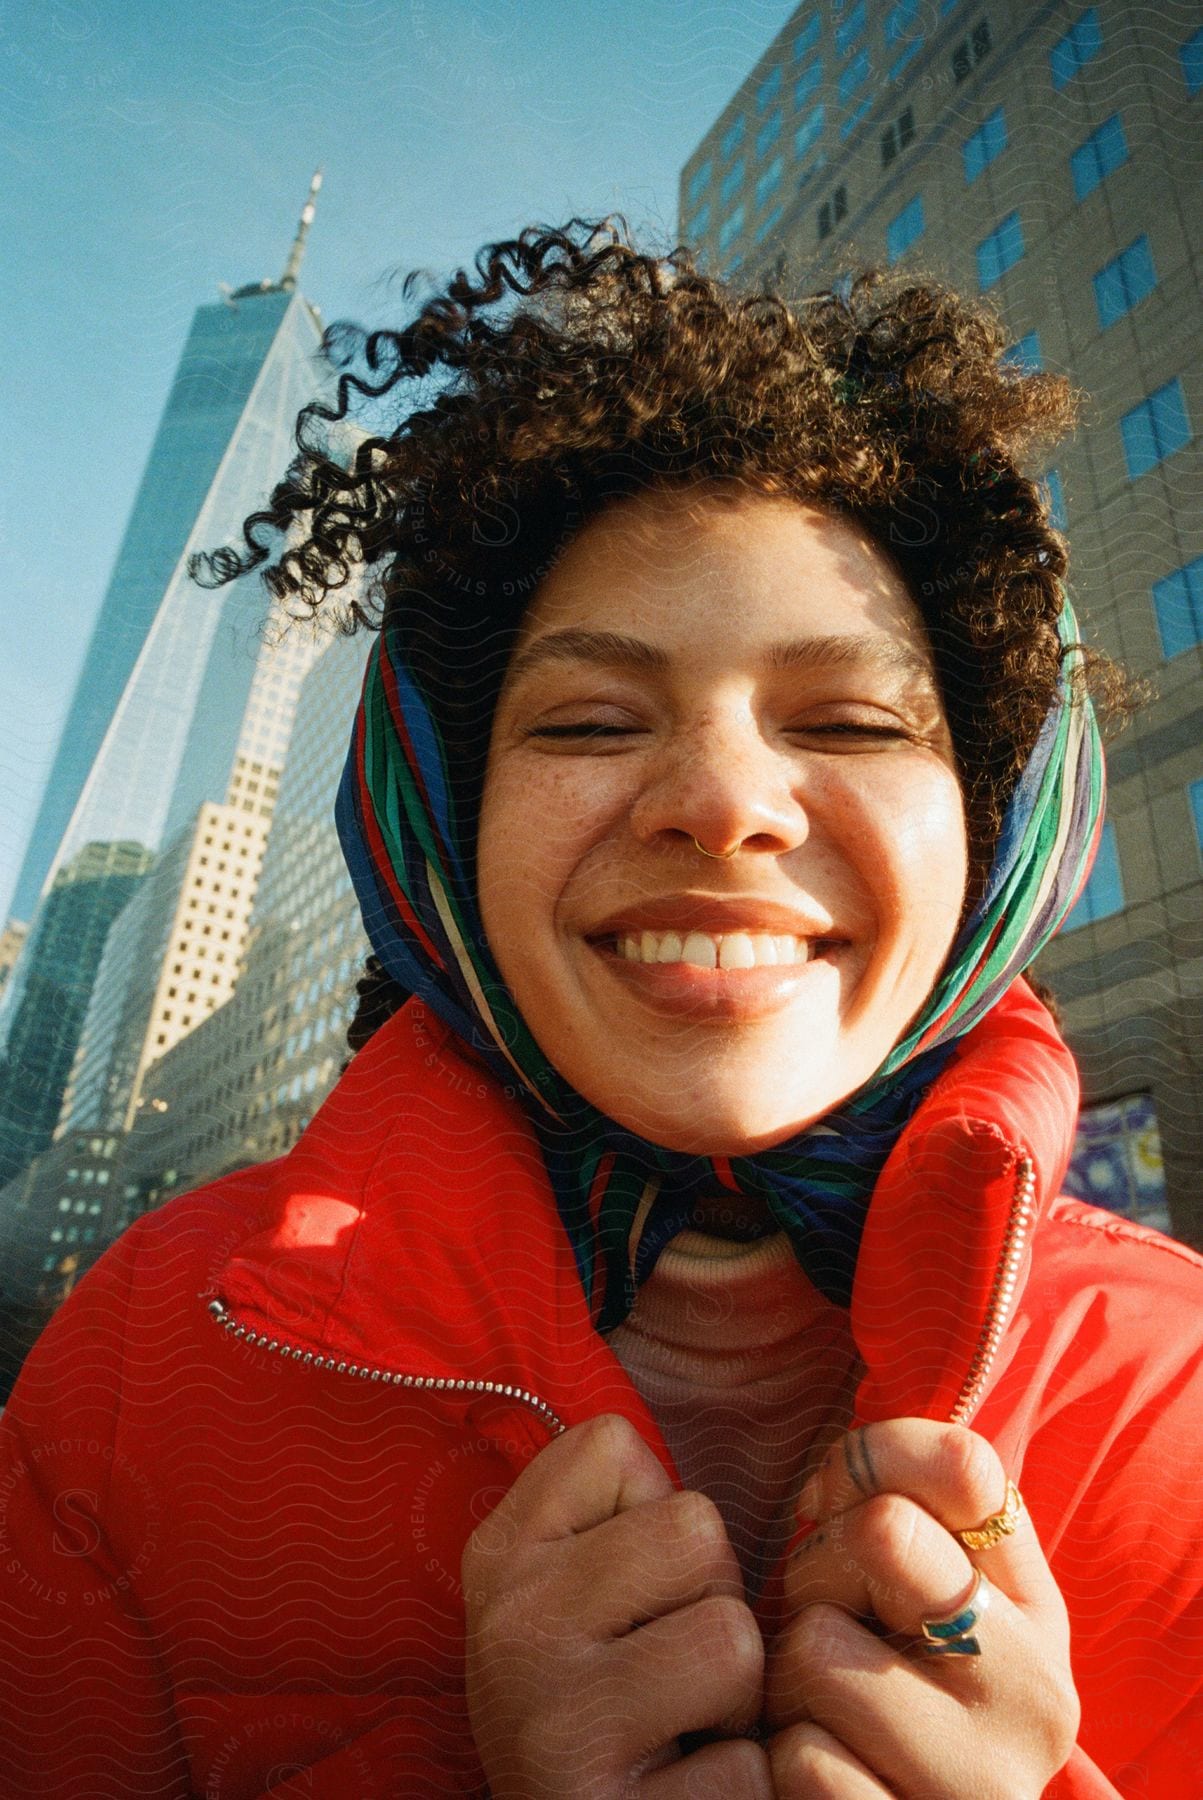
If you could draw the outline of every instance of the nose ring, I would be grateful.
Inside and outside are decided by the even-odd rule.
[[[738,852],[739,844],[734,845],[731,851],[724,853],[716,853],[706,850],[700,843],[697,837],[693,834],[693,841],[696,848],[702,855],[719,860],[728,860]]]

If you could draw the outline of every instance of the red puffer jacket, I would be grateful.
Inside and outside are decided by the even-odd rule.
[[[460,1557],[469,1533],[555,1432],[605,1410],[631,1418],[681,1485],[659,1429],[590,1316],[526,1121],[420,1005],[410,1001],[361,1051],[292,1152],[174,1201],[131,1227],[70,1296],[29,1357],[1,1424],[0,1531],[5,1667],[0,1679],[0,1793],[16,1796],[359,1800],[484,1793],[463,1699]],[[851,1323],[866,1371],[857,1396],[858,1421],[917,1415],[964,1421],[991,1440],[1020,1485],[1069,1609],[1083,1718],[1078,1750],[1047,1792],[1061,1799],[1197,1800],[1203,1792],[1203,1374],[1203,1260],[1176,1243],[1056,1194],[1077,1103],[1073,1064],[1027,984],[1019,983],[964,1044],[905,1132],[874,1192],[858,1264]],[[756,1608],[766,1634],[774,1628],[776,1576]]]

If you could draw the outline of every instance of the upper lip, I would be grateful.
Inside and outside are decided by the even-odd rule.
[[[695,931],[717,935],[762,932],[791,935],[809,939],[830,939],[841,935],[831,920],[797,908],[755,897],[715,896],[692,893],[667,896],[627,905],[607,916],[585,934],[589,941],[600,941],[643,930],[688,932]]]

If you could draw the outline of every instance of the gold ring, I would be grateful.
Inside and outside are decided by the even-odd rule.
[[[695,835],[691,834],[695,846],[701,854],[719,860],[728,860],[737,853],[739,846],[737,843],[730,852],[722,853],[710,852],[703,847]]]
[[[954,1530],[953,1535],[969,1550],[984,1550],[994,1547],[1004,1538],[1014,1532],[1024,1506],[1022,1498],[1015,1484],[1008,1479],[1004,1508],[975,1527],[962,1530]]]

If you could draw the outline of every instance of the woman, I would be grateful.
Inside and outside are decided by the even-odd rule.
[[[441,366],[453,379],[340,472],[315,443],[218,575],[263,561],[262,526],[307,528],[268,574],[275,592],[321,606],[360,562],[380,573],[383,603],[337,810],[376,963],[353,1061],[293,1152],[175,1201],[130,1229],[80,1285],[30,1356],[5,1417],[4,1540],[13,1637],[27,1659],[0,1742],[0,1769],[16,1791],[193,1795],[832,1795],[844,1800],[1196,1795],[1201,1726],[1203,1504],[1189,1462],[1200,1422],[1200,1257],[1156,1234],[1056,1195],[1075,1125],[1077,1078],[1051,1017],[1022,974],[1081,891],[1102,817],[1101,761],[1089,694],[1122,700],[1122,677],[1077,647],[1061,542],[1022,459],[1069,422],[1065,383],[1007,372],[998,325],[939,287],[867,277],[789,312],[579,222],[492,248],[404,331],[349,344],[341,408]]]

